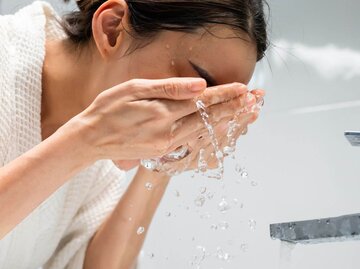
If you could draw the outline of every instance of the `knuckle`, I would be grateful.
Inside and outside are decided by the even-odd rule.
[[[178,84],[174,82],[168,82],[163,85],[163,91],[167,97],[172,98],[179,96],[180,90],[180,88]]]
[[[132,88],[138,88],[144,86],[144,80],[142,79],[132,79],[128,81],[127,84]]]
[[[169,118],[169,112],[170,114],[168,107],[164,104],[160,102],[155,102],[152,109],[154,114],[155,118],[159,120],[165,120]]]

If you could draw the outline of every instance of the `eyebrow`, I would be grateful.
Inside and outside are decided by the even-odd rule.
[[[199,74],[199,76],[203,78],[207,81],[209,87],[210,86],[216,86],[217,84],[214,78],[204,69],[195,64],[189,60],[190,65],[192,66],[195,71]]]

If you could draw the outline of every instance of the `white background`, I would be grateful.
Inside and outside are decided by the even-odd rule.
[[[210,255],[200,266],[207,269],[218,268],[279,268],[279,242],[271,240],[269,236],[269,224],[273,223],[336,216],[345,214],[360,213],[360,148],[351,147],[342,134],[346,130],[360,130],[360,51],[359,18],[360,2],[356,0],[335,1],[321,0],[311,1],[271,0],[271,40],[273,44],[265,60],[259,65],[252,86],[267,89],[266,103],[261,118],[250,129],[248,135],[238,142],[238,160],[249,170],[250,180],[235,183],[239,177],[234,171],[234,162],[226,162],[226,185],[224,191],[219,183],[201,179],[192,179],[188,173],[173,179],[150,228],[140,260],[141,268],[150,269],[154,268],[161,269],[170,268],[179,269],[192,268],[189,262],[198,252],[195,247],[199,245],[206,247],[207,253],[214,254],[218,245],[233,256],[228,263]],[[360,268],[360,242],[349,242],[296,247],[290,268],[307,268],[350,269]],[[217,193],[212,200],[207,200],[203,208],[197,208],[193,201],[202,185]],[[226,214],[220,214],[216,206],[224,194],[230,200],[237,198],[245,207],[232,205],[232,209]],[[1,0],[1,13],[13,13],[18,7],[32,1]],[[210,225],[225,220],[229,223],[228,231],[212,230]],[[255,219],[257,223],[255,231],[250,230],[247,223],[249,219]],[[65,5],[56,0],[52,1],[59,10],[64,10]],[[199,217],[205,212],[210,212],[211,216],[208,220]],[[259,184],[255,187],[251,185],[252,179]],[[241,249],[241,245],[248,246],[247,252]],[[164,216],[167,211],[173,214],[169,217]],[[180,198],[173,194],[178,190]],[[153,252],[154,258],[148,257]]]

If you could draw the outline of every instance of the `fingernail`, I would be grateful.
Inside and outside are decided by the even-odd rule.
[[[206,89],[206,81],[204,79],[196,78],[190,78],[189,81],[191,84],[191,91],[196,92],[198,92]]]
[[[243,84],[238,84],[241,86],[237,87],[237,92],[238,94],[242,94],[246,92],[247,90],[247,86]]]

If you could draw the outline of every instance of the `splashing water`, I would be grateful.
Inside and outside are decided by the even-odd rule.
[[[200,100],[196,100],[196,105],[198,109],[202,119],[209,134],[211,142],[213,146],[215,151],[215,155],[218,161],[218,172],[215,174],[219,176],[221,180],[223,177],[224,170],[223,157],[224,157],[222,152],[220,149],[218,141],[216,137],[214,129],[210,123],[209,120],[209,116],[206,111],[206,107],[204,103]]]

